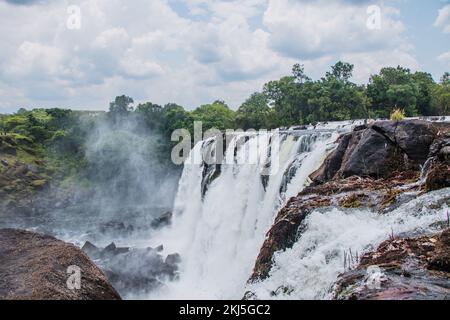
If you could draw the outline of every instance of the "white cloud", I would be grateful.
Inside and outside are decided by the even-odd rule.
[[[450,5],[446,5],[438,11],[438,16],[434,22],[434,26],[442,28],[443,32],[446,33],[450,33]]]
[[[445,63],[450,64],[450,51],[448,52],[442,53],[442,54],[438,56],[438,60]]]
[[[39,73],[42,75],[53,75],[59,73],[57,72],[62,70],[60,65],[63,54],[59,48],[33,42],[25,41],[18,48],[14,56],[6,70],[7,74],[18,76],[28,76],[32,73]]]
[[[112,28],[102,32],[98,35],[94,41],[93,45],[99,48],[111,50],[117,50],[118,48],[127,47],[130,39],[127,31],[123,28]]]
[[[120,61],[120,65],[126,75],[137,78],[147,78],[162,75],[163,73],[163,69],[158,63],[146,60],[143,60],[138,57],[132,56],[134,55],[129,53]]]
[[[367,4],[357,4],[347,1],[335,1],[321,0],[315,1],[303,0],[299,1],[289,0],[270,0],[269,5],[264,15],[264,22],[271,34],[270,41],[273,48],[285,55],[296,58],[305,58],[337,53],[360,52],[396,47],[403,41],[402,34],[405,29],[403,25],[396,17],[398,12],[394,9],[389,7],[381,7],[381,30],[371,30],[366,26],[369,16],[367,12]]]
[[[0,11],[2,46],[0,50],[0,107],[7,108],[42,106],[61,106],[104,110],[117,94],[127,94],[139,101],[151,101],[158,103],[176,102],[190,108],[222,98],[235,108],[253,92],[260,89],[264,83],[289,73],[292,65],[299,61],[305,64],[306,71],[314,78],[319,77],[340,58],[355,63],[355,77],[359,82],[367,81],[369,75],[387,64],[401,64],[414,68],[418,67],[411,45],[405,40],[404,27],[395,9],[382,6],[382,29],[370,31],[366,27],[366,5],[348,0],[325,1],[295,0],[136,0],[132,2],[121,0],[71,0],[70,4],[79,5],[82,13],[81,30],[68,30],[66,26],[68,1],[51,1],[31,6],[14,6],[0,1]],[[181,2],[190,12],[185,15],[177,14],[175,6]]]

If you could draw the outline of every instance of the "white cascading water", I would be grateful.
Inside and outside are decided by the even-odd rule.
[[[243,145],[237,145],[240,138],[238,133],[228,145],[219,176],[209,184],[205,194],[202,198],[202,182],[205,164],[192,164],[192,159],[201,159],[202,155],[214,147],[213,139],[205,140],[195,146],[186,162],[175,203],[173,226],[163,232],[158,239],[171,252],[179,252],[182,258],[182,263],[179,281],[170,282],[153,298],[186,299],[239,299],[243,297],[246,283],[249,277],[266,234],[272,224],[277,212],[289,198],[302,190],[308,182],[308,176],[319,167],[332,149],[339,134],[334,126],[331,130],[321,130],[287,131],[279,134],[280,138],[279,148],[275,148],[273,140],[270,146],[272,155],[278,159],[278,170],[273,170],[265,186],[262,181],[261,170],[268,161],[266,148],[258,148],[257,160],[253,164],[239,163],[238,159],[244,159],[258,136],[250,137]],[[343,130],[350,130],[351,124],[347,123],[338,126]]]
[[[312,212],[304,221],[304,231],[293,248],[274,254],[274,265],[268,278],[262,282],[247,284],[258,253],[278,211],[290,197],[299,193],[308,183],[308,176],[320,166],[325,158],[336,145],[336,140],[340,133],[349,131],[363,121],[353,122],[337,122],[305,128],[299,131],[294,128],[280,132],[281,140],[278,151],[279,167],[264,184],[260,173],[267,161],[267,148],[258,149],[256,164],[241,164],[236,159],[244,158],[256,137],[250,137],[244,145],[238,146],[239,134],[229,143],[218,176],[211,182],[204,181],[218,173],[209,169],[200,159],[215,147],[215,139],[208,139],[197,144],[191,152],[184,167],[174,207],[174,219],[171,227],[164,230],[155,238],[156,243],[164,243],[167,252],[179,252],[182,259],[179,281],[166,282],[165,287],[151,297],[157,299],[241,299],[247,291],[252,291],[258,299],[326,299],[331,297],[331,287],[340,273],[344,271],[344,252],[351,250],[360,254],[376,248],[378,244],[389,237],[391,233],[436,231],[428,226],[444,219],[448,205],[439,208],[432,203],[449,197],[450,189],[445,189],[427,194],[405,204],[388,214],[380,215],[368,210],[329,208]],[[206,182],[207,190],[203,190]]]
[[[247,289],[254,293],[258,299],[332,299],[332,286],[339,274],[345,271],[344,260],[344,253],[352,252],[359,255],[377,248],[380,243],[394,235],[417,235],[440,231],[437,222],[446,221],[450,196],[450,189],[447,188],[426,194],[402,205],[390,213],[383,215],[364,209],[350,209],[346,210],[337,208],[313,211],[303,222],[304,230],[299,239],[292,248],[275,254],[273,267],[268,278],[264,281],[249,285]]]

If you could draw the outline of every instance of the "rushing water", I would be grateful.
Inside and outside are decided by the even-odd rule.
[[[399,233],[432,231],[428,226],[443,219],[447,207],[437,209],[431,204],[449,195],[448,189],[428,194],[403,205],[387,215],[381,216],[369,210],[351,210],[331,209],[313,211],[304,222],[304,233],[292,249],[276,253],[274,267],[267,281],[251,284],[247,283],[263,241],[278,211],[290,197],[301,191],[309,182],[308,176],[318,168],[335,145],[337,137],[362,122],[336,122],[314,127],[293,128],[280,131],[281,138],[277,155],[278,167],[265,182],[261,175],[261,168],[271,162],[267,158],[267,150],[263,148],[258,154],[256,164],[241,164],[235,159],[244,158],[248,147],[257,139],[251,136],[242,147],[237,146],[238,134],[229,144],[220,170],[215,167],[208,166],[203,162],[192,164],[192,159],[201,159],[203,154],[209,154],[215,146],[215,139],[209,139],[197,144],[186,162],[180,182],[175,204],[175,213],[172,226],[161,233],[157,239],[173,252],[179,252],[182,258],[179,281],[166,283],[166,287],[150,297],[164,299],[240,299],[249,289],[259,298],[325,299],[330,297],[330,288],[344,268],[343,252],[350,250],[361,254],[376,247],[380,242],[388,238],[391,232]]]
[[[144,193],[160,191],[142,203],[133,202],[129,211],[104,202],[88,211],[86,205],[69,210],[65,208],[46,214],[32,221],[26,220],[0,221],[1,226],[27,228],[53,234],[64,240],[81,245],[88,239],[103,247],[113,241],[122,246],[140,247],[164,245],[164,254],[179,253],[182,261],[178,280],[163,280],[165,286],[151,293],[126,292],[124,297],[167,299],[240,299],[248,289],[262,299],[325,299],[330,297],[330,287],[344,268],[344,251],[351,250],[360,254],[373,249],[392,233],[433,231],[432,224],[445,219],[448,204],[440,207],[433,203],[450,198],[450,190],[446,189],[427,194],[401,206],[388,214],[381,216],[368,210],[323,209],[312,212],[305,220],[301,237],[292,248],[275,254],[273,267],[269,278],[262,282],[251,284],[247,283],[259,251],[278,211],[290,197],[297,195],[309,182],[309,175],[321,165],[326,157],[334,148],[339,135],[363,122],[333,122],[326,124],[281,130],[274,133],[247,134],[237,133],[228,141],[223,159],[216,165],[209,162],[210,158],[218,159],[215,148],[224,149],[215,137],[197,143],[185,163],[173,207],[173,220],[170,226],[157,231],[150,227],[155,212],[165,210],[158,208],[150,210],[146,204],[160,204],[159,197],[170,189],[162,183],[154,189],[155,181],[142,173],[153,172],[155,168],[139,157],[146,152],[126,149],[121,153],[130,163],[123,167],[125,179],[137,186],[144,185]],[[109,234],[96,231],[103,222],[107,224],[110,220],[134,226],[134,231],[120,236],[114,229]],[[151,270],[152,266],[130,261],[134,268]],[[96,149],[104,150],[93,144]],[[139,179],[134,173],[139,172]]]
[[[401,206],[388,214],[383,215],[364,209],[352,209],[346,210],[338,208],[314,211],[305,220],[303,224],[304,230],[298,241],[291,249],[275,254],[274,265],[268,279],[255,284],[249,285],[247,289],[255,293],[258,299],[324,299],[331,298],[331,287],[340,273],[344,272],[344,253],[353,252],[353,255],[359,254],[376,249],[379,244],[390,237],[392,232],[395,237],[404,234],[409,236],[438,231],[437,222],[445,221],[449,205],[441,200],[450,201],[450,189],[444,189],[426,194]]]
[[[158,292],[156,298],[221,299],[243,298],[246,283],[250,275],[260,248],[277,212],[291,196],[295,195],[308,184],[308,176],[319,167],[334,146],[340,130],[350,130],[351,123],[334,123],[331,128],[326,126],[318,130],[290,130],[279,134],[280,140],[278,149],[274,144],[273,136],[267,137],[270,142],[268,148],[259,148],[254,163],[239,163],[239,159],[245,159],[251,147],[261,135],[251,136],[243,145],[239,145],[240,136],[236,135],[229,144],[217,178],[208,184],[206,192],[202,198],[202,183],[209,174],[205,163],[192,164],[192,159],[199,159],[215,145],[214,139],[205,140],[195,146],[186,162],[175,203],[175,214],[172,226],[163,232],[157,240],[172,252],[179,252],[182,258],[182,263],[179,281],[168,283],[164,290]],[[275,167],[267,177],[261,175],[261,170],[269,165]],[[271,158],[267,156],[269,149]]]

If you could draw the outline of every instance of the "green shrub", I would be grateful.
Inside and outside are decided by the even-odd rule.
[[[395,121],[399,121],[404,120],[406,116],[404,111],[400,109],[394,109],[390,116],[390,120]]]

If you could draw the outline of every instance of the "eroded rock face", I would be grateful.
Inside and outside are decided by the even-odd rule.
[[[388,178],[392,175],[407,170],[419,170],[428,158],[432,145],[446,132],[450,132],[450,123],[435,123],[418,120],[406,120],[397,122],[387,121],[376,122],[368,126],[358,127],[352,132],[341,137],[337,148],[326,160],[319,170],[312,174],[312,178],[316,184],[324,183],[329,180],[346,178],[352,176],[379,178]]]
[[[120,296],[108,281],[106,277],[102,272],[89,258],[86,254],[74,246],[63,242],[52,237],[31,232],[11,229],[0,229],[0,299],[50,300],[119,300]],[[67,269],[71,266],[76,266],[80,268],[81,274],[81,288],[71,290],[67,284],[70,274]]]
[[[430,299],[447,299],[450,293],[450,228],[437,235],[414,238],[389,239],[381,244],[376,251],[364,254],[358,267],[341,275],[335,286],[335,299],[391,300]]]

